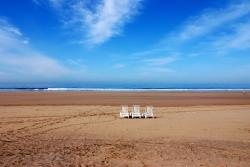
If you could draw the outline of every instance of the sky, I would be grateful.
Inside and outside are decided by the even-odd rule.
[[[0,0],[0,86],[16,85],[20,84],[51,83],[59,85],[63,83],[114,83],[121,84],[126,83],[145,84],[149,83],[158,84],[250,84],[250,0],[244,0],[21,0]]]

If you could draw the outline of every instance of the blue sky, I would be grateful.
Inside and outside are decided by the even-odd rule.
[[[102,83],[162,83],[171,84],[175,83],[184,84],[236,83],[245,84],[250,84],[250,1],[243,0],[152,0],[50,0],[0,0],[0,84],[21,83]]]

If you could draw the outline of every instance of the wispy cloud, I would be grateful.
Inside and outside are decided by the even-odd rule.
[[[125,64],[118,63],[114,65],[114,68],[119,69],[121,69],[125,67]]]
[[[249,21],[245,23],[241,23],[236,26],[234,26],[233,31],[229,34],[220,36],[216,38],[215,39],[213,43],[214,48],[216,48],[216,50],[225,52],[229,51],[233,49],[241,50],[248,49],[250,48],[250,19]]]
[[[18,81],[27,80],[34,80],[49,79],[47,80],[54,79],[59,79],[65,76],[72,74],[73,72],[58,61],[36,50],[31,48],[26,39],[18,28],[8,23],[6,20],[0,19],[0,81],[7,81],[20,80]]]
[[[215,31],[219,29],[217,28],[223,27],[227,24],[229,24],[232,22],[236,21],[241,18],[250,14],[250,2],[248,1],[244,1],[240,3],[237,3],[239,4],[234,3],[225,8],[213,10],[211,9],[202,13],[201,15],[192,18],[187,21],[183,26],[177,37],[179,39],[183,40],[187,40],[199,37]]]
[[[63,3],[66,1],[64,0],[49,0],[50,2],[53,6],[53,7],[57,8],[61,8]]]
[[[177,63],[180,60],[187,61],[190,59],[195,59],[201,56],[211,56],[223,54],[230,54],[234,50],[246,49],[250,48],[250,36],[249,32],[250,26],[250,22],[249,18],[250,14],[250,1],[242,1],[239,3],[226,4],[224,8],[204,10],[201,14],[188,19],[174,31],[170,32],[164,39],[160,40],[158,44],[153,44],[154,47],[146,50],[143,50],[132,53],[128,56],[132,61],[140,60],[142,71],[149,73],[159,74],[164,73],[170,73],[180,70],[172,68],[175,66],[169,66],[173,63]],[[173,56],[161,56],[163,55],[175,55]]]
[[[42,5],[44,3],[49,2],[52,7],[56,9],[60,9],[61,8],[63,4],[66,0],[33,0],[33,2],[37,5]]]
[[[169,66],[170,64],[175,62],[179,60],[179,57],[175,55],[171,55],[173,56],[166,56],[151,58],[145,58],[141,60],[142,64],[141,68],[141,72],[142,70],[144,75],[154,74],[156,76],[160,76],[158,75],[173,73],[174,71],[173,69],[169,68]]]
[[[178,60],[179,58],[176,56],[165,56],[167,57],[153,58],[147,58],[142,61],[145,62],[149,65],[152,66],[161,66],[169,64],[174,62]]]
[[[162,50],[161,54],[164,54],[164,48],[165,50],[165,54],[176,52],[180,54],[180,56],[187,57],[196,57],[199,55],[221,55],[230,54],[234,50],[240,50],[249,49],[250,43],[250,36],[249,32],[250,26],[250,2],[245,0],[236,3],[234,0],[231,4],[226,4],[224,8],[216,9],[209,9],[205,10],[198,15],[190,18],[177,28],[177,30],[171,32],[164,38],[159,42],[157,47],[150,50],[137,52],[140,53],[147,53],[154,54]]]
[[[82,29],[83,29],[87,26],[87,41],[92,44],[97,44],[105,42],[113,36],[119,35],[123,26],[136,14],[139,4],[140,0],[125,0],[121,1],[113,0],[103,0],[98,4],[94,10],[88,9],[81,3],[79,3],[75,6],[74,11],[80,14],[80,18],[75,19],[82,25]]]
[[[93,45],[104,43],[114,36],[120,35],[125,24],[129,22],[138,12],[142,0],[99,0],[94,2],[90,1],[80,0],[47,0],[53,7],[59,11],[63,19],[64,26],[68,27],[81,34],[77,36],[82,36],[81,42]]]

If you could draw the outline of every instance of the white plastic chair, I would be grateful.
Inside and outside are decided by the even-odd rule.
[[[129,118],[128,106],[126,105],[122,105],[121,108],[120,114],[120,118],[127,118],[125,117]]]
[[[139,105],[134,105],[132,108],[132,113],[131,114],[132,118],[141,118],[140,107]]]
[[[146,106],[145,111],[143,114],[144,117],[147,118],[154,118],[153,110],[153,106]]]

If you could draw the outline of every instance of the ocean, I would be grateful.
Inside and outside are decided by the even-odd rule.
[[[129,91],[127,92],[136,91],[138,92],[143,91],[164,91],[168,92],[175,91],[216,91],[250,91],[250,84],[158,84],[124,84],[104,83],[106,84],[96,83],[81,84],[71,83],[65,84],[59,83],[61,84],[24,84],[20,85],[20,84],[16,85],[6,84],[0,84],[0,91],[3,92],[7,92],[12,91],[10,92],[21,91],[43,91],[47,92],[56,91],[111,91],[124,92]]]

